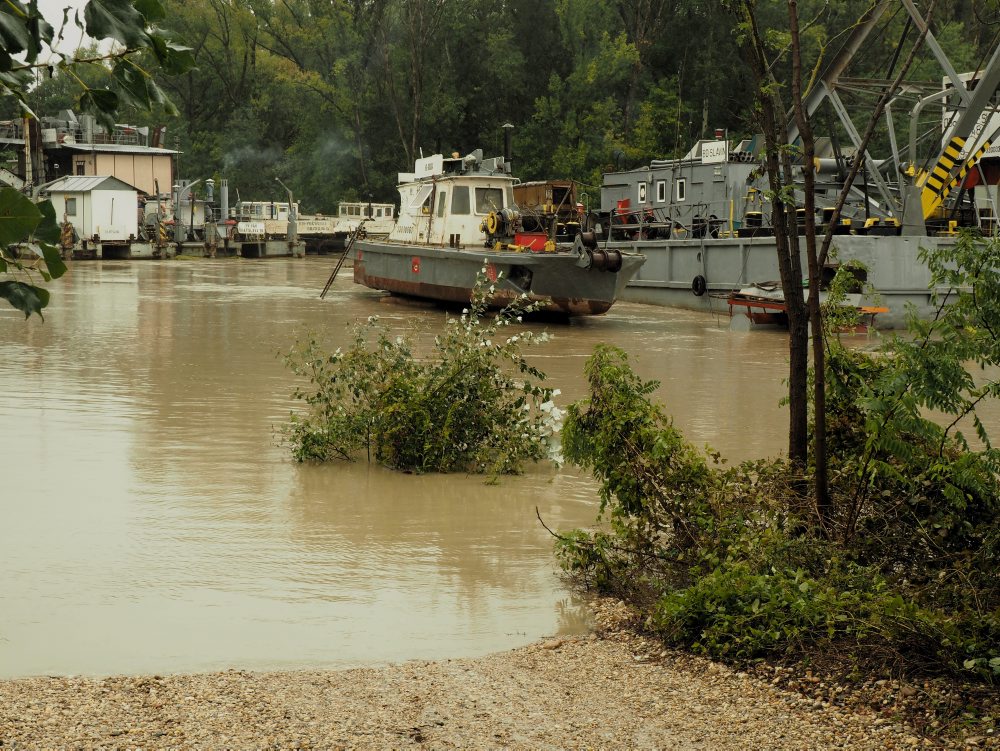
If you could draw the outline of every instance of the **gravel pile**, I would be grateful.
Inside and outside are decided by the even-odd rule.
[[[556,639],[481,658],[337,671],[254,673],[239,671],[209,674],[105,678],[33,678],[0,682],[0,749],[395,749],[399,748],[472,749],[884,749],[921,747],[922,740],[874,713],[837,706],[782,689],[773,683],[706,661],[666,651],[624,626],[625,611],[613,602],[595,604],[596,633],[580,638]]]

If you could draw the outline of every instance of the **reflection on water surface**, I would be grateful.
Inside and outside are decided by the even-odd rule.
[[[348,342],[348,324],[376,313],[393,327],[430,340],[445,315],[434,309],[386,304],[342,275],[325,300],[317,298],[333,261],[308,259],[77,263],[56,285],[45,323],[0,310],[0,451],[4,457],[0,537],[0,675],[199,671],[212,669],[340,666],[475,655],[585,628],[583,612],[559,581],[548,535],[535,518],[536,506],[550,526],[562,529],[590,524],[597,510],[593,483],[573,470],[538,467],[489,487],[479,477],[402,475],[362,463],[313,466],[293,464],[272,431],[289,413],[293,383],[277,354],[312,332],[332,347]],[[613,342],[631,352],[641,376],[663,381],[659,396],[694,443],[707,443],[736,459],[781,452],[785,417],[778,405],[785,366],[785,339],[780,333],[731,334],[726,319],[623,303],[604,317],[546,326],[556,337],[531,355],[568,402],[584,394],[583,363],[597,342]]]

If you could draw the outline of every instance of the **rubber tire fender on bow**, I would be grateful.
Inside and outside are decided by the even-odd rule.
[[[703,296],[707,290],[707,282],[705,277],[701,275],[696,275],[692,281],[691,288],[695,296]]]

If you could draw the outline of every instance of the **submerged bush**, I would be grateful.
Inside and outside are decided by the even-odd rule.
[[[526,331],[507,333],[536,307],[524,297],[487,319],[486,298],[492,293],[481,274],[470,307],[459,317],[448,317],[444,333],[434,338],[434,355],[418,358],[408,337],[392,335],[373,317],[355,329],[351,347],[325,355],[314,340],[296,346],[284,359],[294,373],[309,380],[310,388],[296,390],[293,396],[308,405],[305,413],[293,413],[283,432],[295,458],[300,461],[351,460],[364,450],[369,458],[394,469],[417,472],[477,472],[495,475],[518,472],[524,463],[556,454],[556,438],[562,414],[552,401],[559,392],[541,385],[546,376],[523,358],[522,347],[546,340],[548,335]]]

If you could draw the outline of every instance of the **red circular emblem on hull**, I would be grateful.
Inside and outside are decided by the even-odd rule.
[[[420,271],[420,257],[412,257],[411,262],[411,269],[414,274],[418,274]]]

